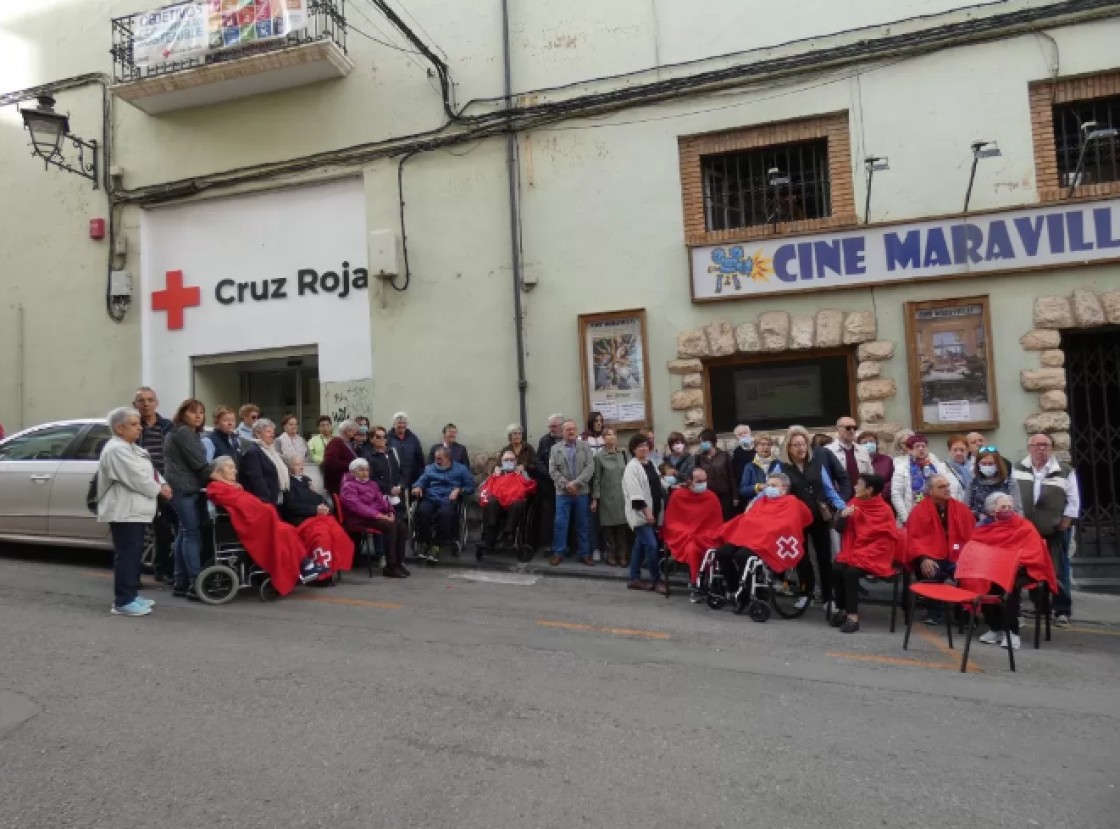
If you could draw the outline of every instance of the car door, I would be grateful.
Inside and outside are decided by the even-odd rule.
[[[51,488],[67,448],[84,427],[81,423],[48,425],[24,432],[0,442],[0,534],[12,535],[45,536],[47,532]]]
[[[107,424],[100,423],[88,425],[67,450],[56,472],[51,486],[47,532],[51,539],[61,544],[75,544],[111,547],[107,524],[99,524],[95,515],[89,512],[86,501],[90,481],[97,470],[100,454],[111,437]]]

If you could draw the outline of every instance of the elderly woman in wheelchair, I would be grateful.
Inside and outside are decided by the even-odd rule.
[[[366,459],[360,458],[350,462],[349,471],[343,477],[340,489],[341,517],[346,530],[356,534],[375,533],[382,537],[386,563],[382,571],[385,578],[405,578],[410,574],[401,559],[402,546],[398,544],[398,534],[407,531],[398,523],[396,509],[370,475],[370,465]]]
[[[262,600],[270,600],[289,593],[298,584],[317,580],[331,574],[333,555],[320,546],[310,550],[299,530],[280,521],[275,509],[245,490],[237,481],[237,466],[231,457],[222,456],[217,459],[206,491],[213,535],[214,559],[198,576],[197,590],[202,601],[211,604],[221,604],[231,600],[240,589],[257,589]],[[317,537],[321,539],[324,528],[319,526]],[[332,549],[337,545],[332,542],[326,542]]]

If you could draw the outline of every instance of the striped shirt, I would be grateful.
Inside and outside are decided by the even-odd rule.
[[[161,475],[164,471],[164,441],[166,433],[162,425],[163,421],[157,413],[155,424],[149,426],[141,421],[142,432],[139,441],[140,446],[147,451],[155,468]]]

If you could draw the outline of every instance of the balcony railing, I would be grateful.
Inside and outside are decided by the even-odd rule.
[[[170,11],[189,4],[177,3],[144,12],[112,19],[112,42],[111,53],[114,64],[114,78],[118,85],[248,57],[326,41],[334,43],[342,52],[346,53],[346,37],[345,0],[307,0],[306,25],[279,36],[269,37],[251,42],[205,49],[202,53],[163,61],[138,63],[136,59],[135,38],[140,25],[140,19],[155,12]]]

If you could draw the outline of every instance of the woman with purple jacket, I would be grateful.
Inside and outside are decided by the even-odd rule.
[[[352,461],[348,472],[343,476],[339,495],[341,502],[345,529],[350,532],[378,531],[382,535],[386,564],[382,572],[386,578],[406,578],[409,574],[401,560],[397,544],[397,533],[405,531],[397,522],[395,509],[370,476],[369,463],[364,459],[359,458]]]

